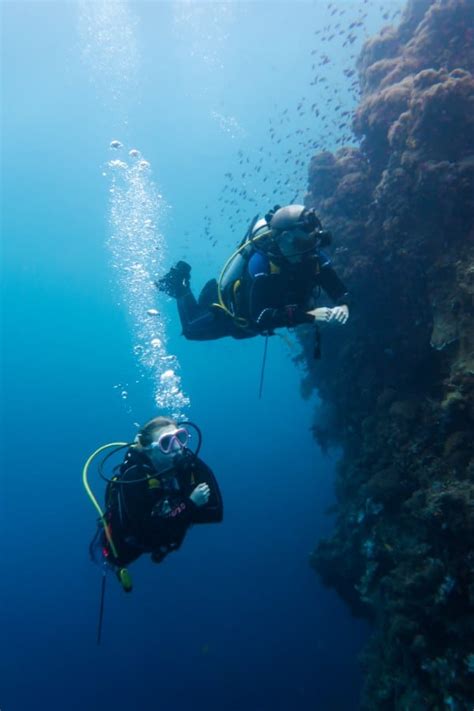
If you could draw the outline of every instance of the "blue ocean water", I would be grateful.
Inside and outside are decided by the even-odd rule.
[[[310,84],[314,29],[329,21],[331,9],[319,2],[190,3],[186,2],[80,3],[35,1],[2,3],[2,227],[1,376],[2,421],[0,501],[2,544],[0,707],[3,711],[100,709],[106,704],[121,709],[247,709],[251,711],[356,709],[360,682],[357,654],[368,632],[319,581],[307,562],[315,541],[331,528],[331,519],[324,513],[333,500],[334,460],[319,453],[309,431],[316,402],[302,401],[292,345],[279,337],[270,340],[263,399],[257,399],[264,340],[194,343],[182,339],[173,302],[157,297],[154,303],[167,334],[166,348],[178,361],[182,388],[191,403],[184,413],[202,427],[204,438],[202,457],[212,467],[221,485],[225,506],[225,523],[191,530],[182,549],[158,567],[143,559],[133,566],[135,590],[126,597],[112,578],[108,585],[102,646],[95,645],[100,573],[88,560],[88,543],[94,532],[95,514],[80,484],[84,458],[105,441],[133,439],[137,426],[156,414],[156,373],[137,362],[137,330],[110,251],[115,172],[110,160],[129,160],[127,152],[135,147],[149,163],[145,187],[157,196],[162,268],[183,257],[191,263],[196,290],[218,271],[257,210],[264,212],[275,202],[288,202],[295,194],[267,194],[254,174],[255,203],[224,204],[221,192],[226,172],[238,173],[241,154],[256,155],[263,145],[263,169],[271,185],[296,137],[269,149],[269,117],[298,103]],[[307,164],[302,164],[287,186],[304,199]],[[340,81],[342,55],[323,69],[330,83]],[[369,5],[367,33],[379,27],[381,7]],[[203,231],[204,215],[211,219],[214,247]],[[337,3],[332,5],[356,14],[359,3]],[[354,96],[341,84],[341,95],[352,109]],[[289,133],[301,126],[290,111]],[[121,153],[109,149],[112,139],[124,144]]]

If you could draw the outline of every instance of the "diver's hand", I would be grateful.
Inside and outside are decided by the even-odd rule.
[[[330,309],[330,315],[329,322],[336,322],[342,325],[346,323],[349,317],[349,310],[347,305],[341,305]]]
[[[313,316],[315,321],[320,322],[329,322],[331,319],[331,315],[332,309],[325,307],[321,307],[312,310],[307,313]]]
[[[293,304],[278,308],[266,308],[261,312],[256,321],[257,326],[261,332],[268,331],[273,331],[274,328],[286,327],[291,328],[304,323],[312,323],[314,320],[314,316],[304,310],[296,304]]]
[[[197,486],[193,491],[190,496],[191,501],[198,507],[204,506],[208,502],[210,495],[210,489],[208,485],[204,483]]]

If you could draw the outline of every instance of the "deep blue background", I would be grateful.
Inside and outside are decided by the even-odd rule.
[[[134,593],[126,597],[111,578],[109,585],[102,647],[95,647],[100,573],[88,560],[87,547],[94,530],[95,514],[81,487],[81,467],[87,455],[103,442],[133,437],[135,423],[154,417],[151,382],[132,386],[129,400],[123,403],[114,384],[137,380],[131,325],[118,298],[106,245],[109,178],[101,176],[113,137],[140,148],[153,167],[153,177],[172,209],[165,227],[170,261],[185,255],[192,263],[195,287],[217,272],[233,243],[214,205],[225,171],[236,169],[236,150],[252,150],[264,143],[271,106],[293,106],[307,86],[313,29],[324,21],[325,6],[318,3],[229,3],[226,24],[211,3],[199,21],[210,24],[214,62],[191,55],[189,37],[204,43],[193,19],[183,25],[172,22],[177,3],[131,3],[137,22],[133,30],[141,56],[138,77],[117,105],[83,59],[76,3],[8,2],[3,4],[2,169],[2,449],[0,501],[2,545],[0,704],[2,711],[101,709],[188,709],[265,711],[356,708],[360,681],[356,657],[366,632],[332,593],[324,590],[308,564],[308,553],[332,523],[324,511],[333,501],[333,461],[320,455],[309,432],[315,402],[301,401],[298,373],[290,358],[294,353],[281,338],[271,339],[263,400],[256,397],[264,341],[193,343],[181,339],[173,303],[159,305],[171,320],[170,349],[181,361],[183,386],[192,400],[189,415],[204,431],[203,457],[216,472],[225,498],[225,521],[221,526],[192,529],[181,551],[157,568],[144,559],[133,566]],[[198,238],[205,203],[221,240],[213,251]],[[238,139],[221,132],[209,112],[216,109],[237,119],[244,131]],[[241,232],[254,209],[244,205]],[[338,64],[326,68],[330,79],[340,76]],[[306,189],[303,169],[300,200]],[[181,237],[191,229],[191,244]]]

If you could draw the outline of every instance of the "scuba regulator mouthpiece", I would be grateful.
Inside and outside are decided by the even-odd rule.
[[[332,241],[332,234],[329,230],[317,230],[316,235],[316,244],[317,248],[322,248],[326,247],[330,245]]]

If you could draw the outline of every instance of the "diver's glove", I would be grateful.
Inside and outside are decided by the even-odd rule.
[[[201,483],[195,487],[189,498],[197,507],[201,507],[207,504],[210,496],[210,487],[205,483]]]
[[[168,273],[157,281],[154,283],[158,290],[174,298],[178,298],[183,295],[189,290],[190,282],[191,266],[183,261],[178,261],[176,265],[170,269]]]
[[[338,323],[342,325],[346,323],[349,318],[349,309],[347,304],[344,304],[335,306],[331,310],[331,315],[329,321]]]
[[[265,331],[280,327],[285,327],[290,328],[305,323],[314,323],[314,316],[308,313],[297,305],[288,305],[277,309],[268,308],[264,309],[257,318],[256,323],[260,330]]]

